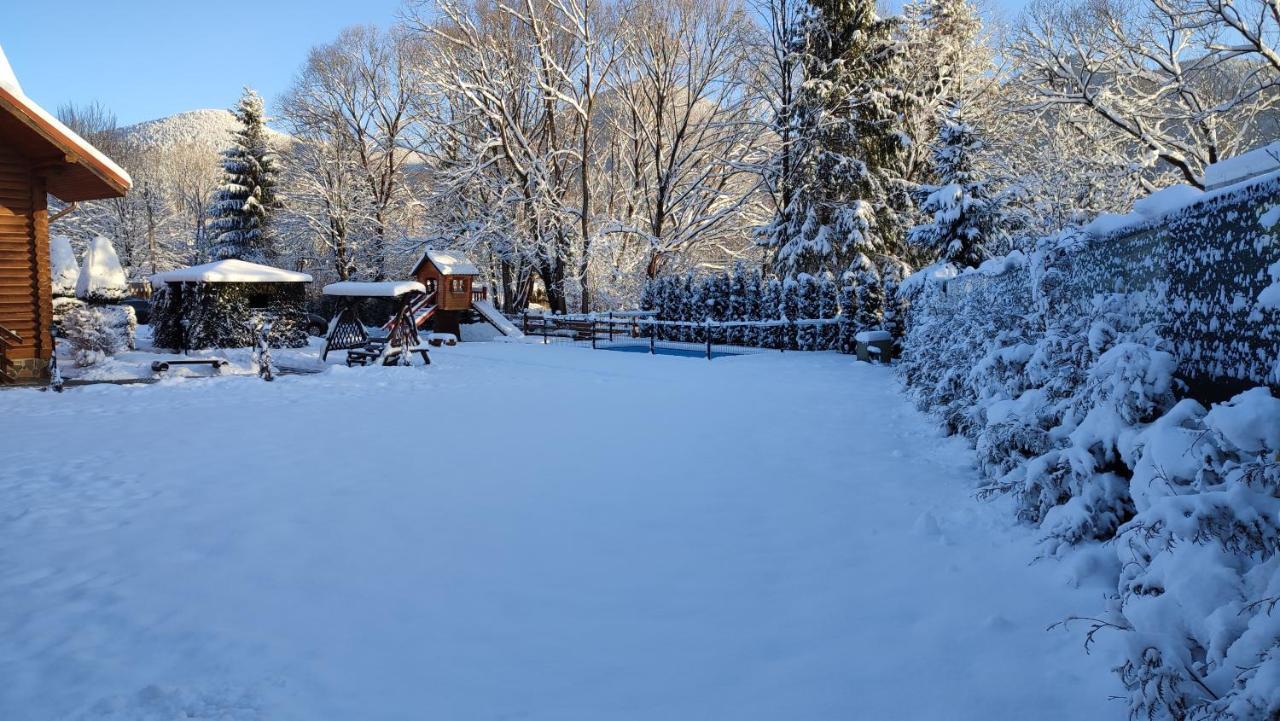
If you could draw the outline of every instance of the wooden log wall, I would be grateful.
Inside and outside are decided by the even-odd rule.
[[[50,332],[52,308],[46,184],[43,178],[37,177],[30,161],[10,149],[0,146],[0,324],[23,338],[6,352],[15,375],[21,379],[34,379],[43,376],[52,350]]]

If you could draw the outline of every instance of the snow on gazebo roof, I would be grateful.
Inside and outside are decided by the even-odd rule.
[[[51,176],[50,192],[65,201],[97,199],[122,196],[132,185],[131,177],[125,170],[100,151],[26,96],[1,46],[0,49],[0,108],[18,117],[24,127],[22,133],[29,138],[39,138],[42,143],[50,144],[71,156],[82,158],[86,169],[101,182],[106,181],[112,192],[108,194],[98,190],[88,192],[76,181],[67,176],[85,172],[78,169],[79,163],[68,161],[67,165],[75,172]]]
[[[326,285],[323,289],[323,294],[330,296],[363,297],[396,297],[413,292],[425,293],[426,289],[422,283],[415,281],[395,281],[373,282],[341,281]]]
[[[188,282],[219,283],[293,283],[310,282],[314,279],[308,274],[290,271],[236,259],[227,259],[156,274],[150,277],[153,284]]]
[[[472,276],[481,274],[477,267],[463,255],[451,252],[432,249],[428,248],[417,264],[415,270],[428,260],[437,268],[442,275],[453,275]]]

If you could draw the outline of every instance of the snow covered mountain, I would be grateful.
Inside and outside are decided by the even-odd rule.
[[[238,123],[230,111],[222,109],[201,109],[181,113],[124,127],[119,130],[122,139],[132,147],[167,149],[180,146],[195,145],[207,148],[216,154],[229,146],[231,133],[238,129]],[[277,144],[277,150],[288,143],[290,136],[271,129],[271,137]]]

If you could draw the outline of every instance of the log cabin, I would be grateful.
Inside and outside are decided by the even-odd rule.
[[[49,194],[66,203],[123,197],[131,187],[130,175],[25,95],[0,47],[0,384],[38,381],[47,378],[53,353],[48,198]]]

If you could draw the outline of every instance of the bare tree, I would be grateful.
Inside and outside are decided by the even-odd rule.
[[[1220,49],[1218,34],[1210,26],[1188,22],[1191,16],[1161,0],[1093,0],[1080,6],[1057,0],[1040,0],[1028,10],[1009,50],[1019,67],[1018,80],[1028,88],[1031,98],[1024,111],[1037,112],[1064,105],[1083,107],[1131,146],[1131,161],[1149,167],[1161,164],[1174,170],[1184,182],[1201,188],[1203,167],[1247,148],[1259,116],[1273,109],[1280,97],[1276,92],[1277,74]]]
[[[383,279],[390,271],[391,248],[411,198],[406,185],[406,165],[417,159],[410,130],[412,122],[411,109],[415,92],[412,83],[415,52],[413,40],[397,29],[386,34],[370,27],[358,26],[344,30],[333,43],[316,47],[283,102],[285,121],[293,131],[315,144],[304,153],[323,148],[339,155],[333,157],[345,175],[353,158],[359,170],[360,183],[345,190],[365,196],[371,219],[372,245],[368,268],[375,279]],[[334,187],[335,177],[308,179],[312,192],[319,186]],[[321,162],[308,162],[303,165],[322,174],[336,172]],[[344,265],[341,274],[354,270]],[[307,161],[320,160],[312,155]]]
[[[765,206],[758,173],[768,136],[761,132],[752,87],[752,47],[759,46],[755,27],[738,4],[727,0],[642,0],[628,10],[629,21],[621,31],[623,46],[608,115],[612,142],[617,146],[613,154],[622,160],[613,170],[621,197],[611,232],[631,234],[646,245],[645,276],[654,278],[677,253],[692,258],[707,244],[732,254],[747,246],[752,228],[762,220]]]

